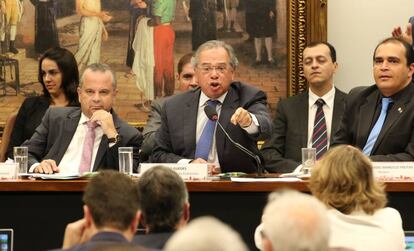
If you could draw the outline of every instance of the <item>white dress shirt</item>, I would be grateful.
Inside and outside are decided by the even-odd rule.
[[[320,98],[324,100],[325,104],[322,109],[324,113],[326,123],[328,140],[327,142],[328,148],[330,144],[331,127],[332,123],[333,111],[334,107],[335,89],[333,86],[332,89],[324,95],[325,96],[320,97],[315,94],[309,88],[309,96],[308,103],[309,101],[308,110],[308,139],[307,144],[308,148],[312,148],[312,139],[314,123],[316,113],[317,109],[317,105],[314,103]]]

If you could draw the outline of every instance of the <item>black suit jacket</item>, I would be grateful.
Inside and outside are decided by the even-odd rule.
[[[194,159],[196,143],[196,126],[199,98],[201,91],[199,87],[197,89],[173,96],[165,101],[162,111],[161,118],[162,123],[160,128],[156,134],[156,145],[152,155],[153,162],[168,163],[175,163],[184,158],[190,159]],[[235,82],[230,85],[229,90],[222,106],[219,121],[234,140],[258,155],[257,140],[263,140],[271,135],[271,121],[266,104],[266,97],[265,93],[254,87],[239,82]],[[221,130],[217,128],[215,137],[218,156],[219,161],[222,172],[237,171],[247,172],[251,173],[256,171],[254,160],[238,149],[227,139]],[[230,123],[230,118],[238,107],[242,107],[256,116],[260,126],[258,135],[250,135],[243,129]]]
[[[308,137],[308,121],[309,93],[306,92],[280,101],[277,108],[276,116],[273,123],[273,133],[270,139],[266,141],[261,150],[263,156],[265,161],[265,168],[270,172],[276,172],[280,173],[291,172],[301,163],[301,148],[307,147]],[[334,134],[340,123],[340,119],[343,113],[346,94],[336,88],[334,100],[334,106],[331,130],[331,143]]]
[[[375,161],[414,161],[414,155],[414,84],[412,82],[398,94],[399,97],[389,110],[386,119],[379,135],[373,148],[370,158]],[[375,84],[364,89],[359,89],[355,91],[351,91],[348,98],[344,115],[339,129],[334,137],[333,145],[344,144],[350,144],[362,149],[365,145],[375,118],[375,111],[381,97],[381,93]]]
[[[29,141],[25,142],[24,146],[28,146],[29,154],[29,167],[35,163],[37,163],[44,159],[51,159],[55,160],[58,166],[76,131],[81,115],[81,109],[78,107],[56,107],[54,108],[49,108],[45,114],[40,125],[36,129],[34,134]],[[121,141],[117,143],[113,146],[109,147],[108,139],[106,135],[102,136],[101,142],[96,155],[93,171],[104,169],[111,169],[118,170],[118,147],[127,146],[134,147],[133,164],[135,172],[139,163],[139,149],[142,143],[142,136],[137,129],[127,124],[119,119],[115,112],[112,112],[115,127],[117,131],[122,137]]]

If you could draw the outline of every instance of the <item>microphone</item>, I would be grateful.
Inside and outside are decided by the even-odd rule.
[[[225,135],[233,145],[237,147],[240,150],[251,157],[256,161],[257,167],[257,176],[259,177],[263,177],[263,168],[261,162],[260,157],[249,150],[240,144],[233,140],[221,124],[218,119],[218,114],[215,108],[209,105],[205,106],[204,111],[206,115],[210,120],[215,121],[216,121],[219,126]]]

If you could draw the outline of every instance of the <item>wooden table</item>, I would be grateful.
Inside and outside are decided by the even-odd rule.
[[[84,180],[54,181],[30,180],[18,180],[14,181],[0,181],[0,228],[13,228],[15,232],[15,251],[36,250],[43,250],[60,247],[62,241],[64,229],[66,224],[82,217],[82,193],[88,181]],[[253,249],[253,237],[254,229],[260,221],[262,211],[267,199],[267,194],[272,191],[283,188],[289,188],[308,193],[307,182],[265,182],[239,183],[227,181],[208,181],[204,182],[186,182],[190,194],[191,214],[192,218],[203,215],[212,215],[228,223],[240,232],[247,244]],[[389,205],[399,210],[403,218],[405,230],[414,230],[414,183],[408,182],[387,182],[386,187],[390,201]]]

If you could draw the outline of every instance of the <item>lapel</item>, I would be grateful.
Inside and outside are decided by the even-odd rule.
[[[412,93],[408,95],[403,95],[396,103],[392,105],[391,109],[388,111],[386,119],[376,141],[372,151],[374,153],[377,149],[380,144],[381,146],[381,142],[391,129],[407,111],[406,112],[406,107],[407,107],[412,98]],[[408,93],[411,90],[407,90]]]
[[[330,142],[333,142],[333,137],[337,128],[338,128],[341,121],[341,118],[343,114],[344,110],[344,97],[341,92],[337,89],[335,91],[334,104],[333,111],[331,128]]]
[[[64,125],[62,132],[62,134],[59,140],[60,141],[59,146],[60,144],[59,150],[56,157],[57,162],[59,162],[62,160],[63,156],[67,149],[76,131],[81,115],[81,109],[76,109],[68,114],[65,120]]]
[[[356,138],[356,145],[361,147],[362,149],[365,145],[367,140],[370,133],[370,127],[375,115],[375,111],[378,99],[380,94],[378,90],[373,92],[368,96],[367,97],[365,103],[361,105],[358,115],[357,121],[358,120],[359,121],[358,126],[358,128]]]
[[[299,132],[305,132],[301,134],[300,143],[302,148],[303,147],[307,147],[308,141],[308,132],[309,112],[309,93],[308,91],[304,93],[299,100],[299,106],[297,106],[301,108],[296,110],[298,111],[292,111],[293,113],[297,112],[298,115],[300,119],[301,123],[299,123]]]
[[[182,124],[184,129],[183,132],[184,148],[189,149],[188,156],[194,156],[195,153],[196,141],[197,115],[198,111],[199,101],[199,97],[201,92],[200,88],[198,88],[188,93],[189,95],[188,99],[185,101],[182,113],[178,110],[177,112],[181,115],[177,117],[180,118],[183,124]],[[180,107],[177,108],[180,109]]]
[[[98,150],[96,156],[93,168],[93,171],[97,171],[107,150],[108,150],[109,145],[107,136],[104,134],[103,134]],[[117,132],[120,133],[121,121],[115,112],[115,111],[112,110],[112,114],[114,122],[114,126],[115,126]]]

